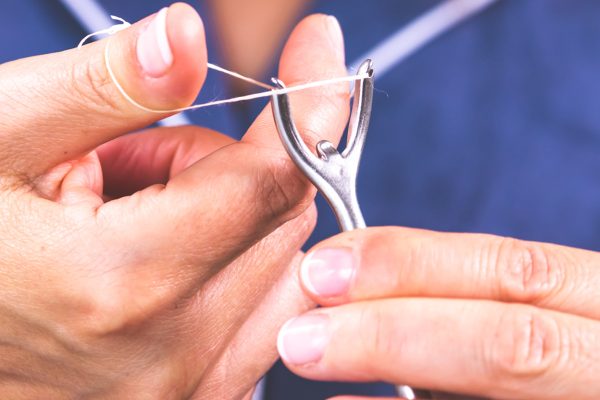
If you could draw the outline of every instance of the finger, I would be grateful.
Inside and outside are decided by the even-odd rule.
[[[169,109],[189,104],[196,96],[204,80],[206,72],[206,54],[202,21],[191,6],[179,3],[144,20],[106,40],[73,50],[21,60],[0,66],[0,100],[6,116],[1,122],[2,137],[0,143],[0,171],[9,172],[29,178],[34,177],[63,161],[77,158],[103,143],[125,132],[141,128],[168,115],[150,113],[139,109],[128,102],[117,89],[109,74],[105,61],[105,48],[109,43],[110,65],[120,83],[131,97],[150,108]]]
[[[97,208],[103,203],[102,196],[102,187],[103,183],[100,162],[96,152],[92,152],[81,159],[71,163],[72,167],[61,182],[59,196],[54,200],[65,205],[72,205],[81,204],[91,208]]]
[[[222,398],[237,398],[259,379],[275,361],[277,354],[275,347],[277,331],[286,320],[307,310],[311,302],[301,290],[297,276],[300,257],[299,249],[309,236],[316,221],[315,211],[312,207],[309,212],[285,224],[253,247],[225,269],[221,271],[206,283],[189,306],[188,315],[198,316],[193,341],[200,343],[213,343],[213,349],[219,349],[210,360],[203,355],[203,363],[207,369],[195,368],[202,380],[202,392],[197,394],[198,398],[214,398],[211,389],[217,390]],[[206,313],[206,299],[221,299],[213,308],[213,313]],[[197,367],[199,354],[190,354],[190,362]],[[242,365],[236,363],[239,359],[248,360]],[[223,393],[223,387],[228,387],[228,393]]]
[[[217,335],[221,340],[225,341],[237,332],[238,328],[261,302],[266,294],[288,268],[292,261],[297,260],[300,248],[310,235],[316,222],[316,207],[313,206],[299,217],[283,225],[256,244],[224,269],[209,279],[200,290],[203,297],[221,299],[218,307],[226,311],[207,316],[203,313],[204,318],[201,322],[207,335]],[[213,326],[218,328],[218,332],[211,332],[205,326]],[[203,309],[201,303],[196,315]],[[236,296],[228,296],[227,293],[236,293]]]
[[[218,149],[235,142],[233,139],[209,129],[191,126],[172,128],[158,128],[117,138],[79,159],[62,163],[37,179],[34,184],[37,194],[64,205],[83,205],[89,208],[95,209],[102,205],[105,199],[112,199],[128,195],[152,185],[163,184],[195,162]]]
[[[530,242],[490,235],[441,233],[412,229],[389,227],[348,232],[322,242],[307,256],[302,269],[302,283],[320,304],[330,305],[363,299],[404,296],[417,296],[473,298],[529,303],[548,308],[600,319],[600,299],[597,295],[597,289],[600,285],[600,257],[594,252],[543,243]]]
[[[157,263],[163,267],[156,274],[166,274],[170,277],[152,275],[149,279],[154,283],[180,276],[182,288],[191,283],[199,284],[223,267],[282,224],[298,216],[312,204],[313,195],[304,180],[283,151],[279,154],[257,143],[243,142],[222,149],[201,160],[169,181],[165,188],[151,188],[133,196],[105,204],[99,211],[99,218],[104,222],[119,221],[106,229],[126,244],[139,234],[145,238],[144,248],[157,257]],[[310,40],[311,46],[288,47],[281,65],[292,65],[290,59],[313,59],[316,53],[321,55],[314,61],[328,71],[331,64],[343,69],[343,60],[332,51],[331,34],[327,28],[325,16],[314,16],[308,18],[296,28],[290,39],[291,44]],[[341,104],[340,115],[332,114],[323,122],[335,126],[346,117]],[[263,126],[274,141],[278,141],[271,116],[270,124]],[[328,107],[329,99],[318,97],[319,101],[313,104]],[[174,271],[169,267],[174,263],[187,266]],[[308,69],[307,79],[315,78],[314,71]],[[299,119],[312,117],[308,114],[299,114]],[[172,248],[178,248],[178,253],[173,255]],[[299,67],[298,76],[306,69]],[[197,268],[200,261],[205,268]],[[131,245],[139,249],[139,244]]]
[[[296,373],[308,379],[369,381],[378,380],[452,392],[507,399],[530,399],[597,398],[600,393],[597,377],[600,373],[600,362],[595,355],[600,349],[600,326],[598,322],[571,315],[522,305],[483,301],[431,299],[388,299],[376,301],[363,302],[319,310],[288,322],[281,331],[278,340],[279,351],[287,366]]]
[[[196,237],[204,243],[203,235],[210,235],[212,243],[222,241],[224,248],[232,254],[235,249],[245,249],[283,223],[298,216],[311,205],[314,195],[305,179],[292,163],[280,144],[269,105],[258,118],[239,145],[229,147],[222,152],[217,152],[183,173],[170,182],[164,194],[164,203],[168,208],[184,194],[195,197],[192,208],[183,208],[184,217],[187,221],[201,210],[203,215],[214,215],[214,222],[220,225],[207,231],[199,227]],[[305,19],[295,28],[286,45],[280,63],[280,74],[286,81],[307,81],[344,73],[343,41],[339,26],[333,17],[314,15]],[[308,106],[298,112],[297,123],[310,131],[326,132],[330,139],[341,137],[348,110],[347,88],[339,90],[337,96],[330,96],[332,88],[306,93],[298,93],[298,101]],[[228,201],[234,207],[223,207],[222,193],[230,193]],[[207,175],[206,171],[219,171],[217,176]],[[231,160],[243,160],[244,162],[231,165]],[[237,187],[236,193],[231,193],[231,187]],[[223,165],[228,165],[228,171],[223,171]],[[205,187],[210,187],[211,191],[207,193]],[[199,199],[204,205],[198,204]]]
[[[254,307],[249,316],[233,338],[228,342],[225,350],[208,371],[202,388],[193,399],[236,398],[251,384],[258,381],[267,371],[277,359],[276,340],[278,330],[287,319],[301,314],[314,306],[301,290],[297,277],[298,268],[301,257],[297,256],[289,265],[258,306]],[[236,360],[247,360],[240,364]]]
[[[279,78],[289,86],[307,82],[343,76],[347,74],[345,63],[343,35],[339,24],[334,16],[314,15],[303,20],[289,39],[283,51],[279,68]],[[349,86],[346,82],[294,93],[290,95],[292,110],[298,130],[310,148],[315,148],[316,143],[323,139],[338,143],[346,123],[349,110]],[[280,154],[284,153],[274,122],[270,103],[259,116],[244,137],[244,141],[277,150]]]
[[[196,162],[219,149],[236,141],[229,137],[209,129],[193,126],[182,126],[174,128],[157,128],[117,138],[98,148],[98,152],[102,166],[102,171],[104,175],[104,193],[112,197],[119,197],[132,194],[137,191],[155,184],[164,184]]]
[[[89,209],[96,208],[102,204],[102,190],[103,184],[101,166],[96,152],[91,152],[80,158],[62,163],[53,168],[45,174],[37,178],[32,186],[34,187],[36,196],[66,205],[84,204]]]

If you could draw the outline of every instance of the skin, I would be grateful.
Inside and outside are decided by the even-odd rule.
[[[201,127],[161,128],[123,136],[151,124],[164,115],[148,114],[125,101],[108,78],[103,56],[106,40],[81,48],[0,65],[0,345],[0,397],[8,399],[233,399],[249,395],[255,383],[276,359],[275,341],[277,330],[286,319],[311,307],[296,281],[299,249],[315,225],[314,190],[290,162],[279,142],[269,107],[262,112],[240,142]],[[201,87],[206,73],[206,54],[202,21],[191,7],[177,3],[169,8],[167,26],[174,59],[173,67],[161,78],[146,77],[136,59],[135,42],[149,18],[110,38],[111,65],[128,93],[148,107],[167,109],[191,104]],[[344,74],[343,43],[332,38],[330,18],[318,14],[302,21],[290,36],[280,61],[279,75],[288,85]],[[298,93],[292,97],[298,126],[309,143],[315,143],[317,135],[337,142],[348,116],[347,84]]]
[[[600,253],[555,245],[480,234],[441,233],[396,227],[382,227],[344,233],[320,243],[309,254],[319,249],[344,249],[352,254],[356,269],[346,291],[333,297],[318,296],[307,282],[303,282],[305,289],[322,308],[309,313],[327,316],[329,338],[320,360],[302,365],[286,364],[296,373],[306,378],[322,380],[383,381],[489,398],[506,399],[594,399],[600,398],[600,302],[597,295],[600,284]]]
[[[262,0],[254,0],[250,2],[235,0],[210,0],[206,2],[218,36],[219,50],[228,66],[233,70],[252,77],[265,77],[265,71],[270,68],[278,50],[282,43],[281,39],[289,33],[294,24],[311,4],[312,0],[288,0],[284,1]],[[235,89],[242,92],[251,92],[257,88],[240,81],[232,81]]]

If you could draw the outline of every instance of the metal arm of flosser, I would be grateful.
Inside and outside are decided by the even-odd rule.
[[[317,157],[302,139],[293,121],[287,94],[274,94],[272,98],[272,106],[274,118],[280,137],[289,156],[326,199],[334,212],[341,230],[348,231],[367,227],[358,203],[356,184],[360,160],[364,146],[371,114],[373,94],[373,70],[371,60],[366,60],[360,66],[356,74],[367,74],[367,78],[361,79],[356,82],[352,111],[349,123],[346,148],[341,154],[332,143],[326,140],[320,141],[316,147]],[[420,398],[429,398],[427,392],[414,390],[408,386],[397,386],[398,395],[409,400]],[[279,87],[284,88],[283,82],[275,79],[274,81]]]
[[[335,214],[341,229],[345,231],[366,227],[365,222],[359,207],[356,191],[356,181],[359,165],[368,127],[371,111],[373,85],[371,61],[367,60],[360,66],[358,74],[369,73],[369,78],[357,81],[355,89],[356,93],[349,125],[347,146],[341,154],[332,143],[326,140],[320,141],[316,147],[317,157],[308,147],[299,134],[292,117],[287,94],[273,95],[273,113],[280,137],[290,157],[298,167],[318,189],[329,203]],[[284,87],[281,81],[275,80],[280,87]]]

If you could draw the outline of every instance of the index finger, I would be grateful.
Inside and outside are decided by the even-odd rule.
[[[105,49],[109,42],[110,65],[119,82],[130,96],[149,108],[170,109],[188,105],[196,96],[206,75],[206,52],[202,22],[193,8],[184,4],[175,4],[106,40],[73,50],[21,60],[5,64],[0,67],[0,102],[3,106],[3,115],[0,121],[0,172],[9,171],[32,179],[61,162],[73,159],[124,133],[144,127],[169,115],[147,112],[135,107],[124,98],[111,78],[105,62]]]
[[[600,364],[595,356],[599,349],[600,324],[596,321],[571,315],[524,305],[478,300],[404,298],[358,302],[337,307],[322,308],[288,321],[278,335],[278,349],[286,365],[295,373],[307,379],[357,381],[385,381],[436,390],[490,397],[496,399],[598,399],[599,387],[597,377],[600,372]]]
[[[600,285],[599,253],[556,245],[481,234],[442,233],[397,227],[381,227],[345,233],[322,242],[309,252],[302,266],[302,283],[320,304],[330,305],[375,298],[417,296],[484,299],[532,304],[546,308],[593,318],[600,318],[600,300],[596,294]]]
[[[315,29],[303,29],[309,33],[303,36],[292,35],[284,48],[279,69],[279,78],[288,86],[319,80],[340,77],[348,74],[345,68],[344,41],[339,23],[334,16],[314,15],[300,22],[298,29],[302,29],[318,20],[322,30],[328,33],[328,46],[316,45],[323,35]],[[292,109],[300,133],[311,149],[319,140],[324,139],[337,143],[347,122],[349,110],[349,84],[341,83],[301,91],[290,95]],[[244,136],[243,141],[276,150],[278,154],[287,156],[280,141],[273,119],[272,107],[270,103],[261,113]],[[304,54],[301,58],[295,55]],[[334,59],[337,62],[327,62]],[[328,54],[322,54],[326,50]]]

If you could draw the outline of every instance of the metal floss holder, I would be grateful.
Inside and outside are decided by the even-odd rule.
[[[281,139],[288,154],[295,164],[320,192],[330,205],[336,217],[341,230],[348,231],[367,227],[359,206],[356,190],[356,183],[360,161],[365,142],[372,109],[373,89],[373,70],[371,60],[367,60],[360,65],[357,75],[364,75],[368,77],[356,81],[353,105],[349,123],[346,148],[341,154],[332,143],[326,140],[321,141],[316,145],[316,150],[319,157],[313,154],[300,135],[293,121],[287,94],[272,94],[272,108],[275,122]],[[408,386],[397,386],[398,395],[407,400],[424,399],[430,398],[428,391],[414,390]],[[285,87],[281,80],[274,79],[275,83],[281,88]]]

